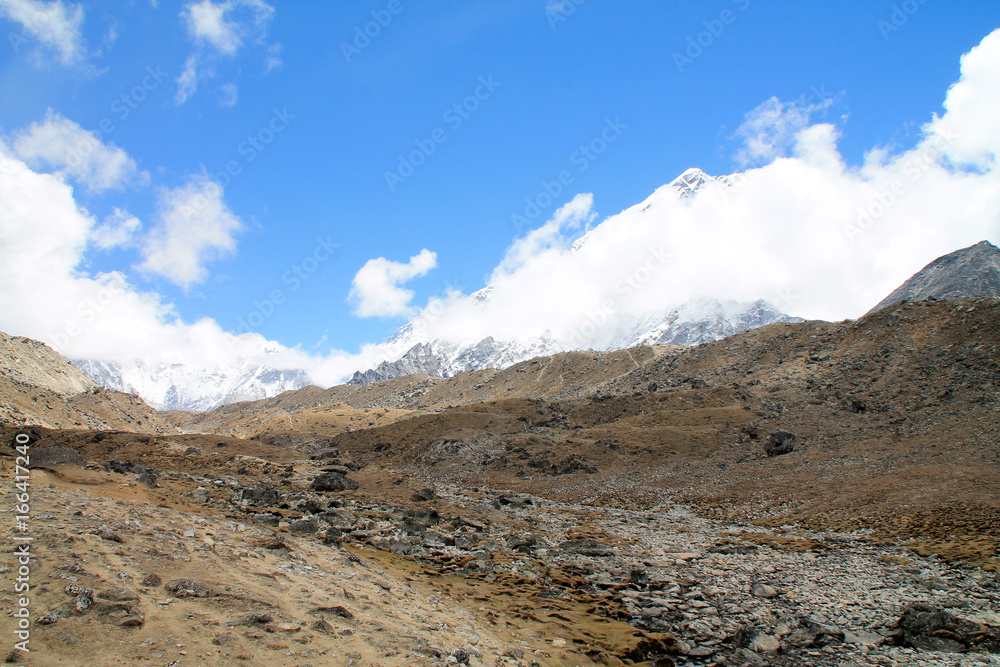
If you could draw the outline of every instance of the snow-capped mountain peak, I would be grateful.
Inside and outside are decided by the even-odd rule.
[[[230,366],[203,368],[177,363],[161,363],[149,364],[139,360],[123,364],[111,361],[74,360],[75,364],[88,376],[106,388],[121,392],[137,394],[149,405],[160,410],[210,410],[221,405],[248,400],[255,400],[277,395],[285,391],[302,388],[310,384],[308,376],[303,370],[277,370],[244,360]]]

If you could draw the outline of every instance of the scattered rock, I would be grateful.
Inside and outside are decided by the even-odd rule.
[[[273,614],[266,612],[257,612],[241,616],[226,622],[226,625],[231,627],[238,626],[264,625],[273,622]]]
[[[107,525],[102,525],[95,533],[103,539],[109,541],[123,544],[124,540],[119,534],[112,530]]]
[[[144,624],[144,616],[140,610],[133,605],[127,604],[118,604],[100,603],[94,607],[95,613],[100,616],[102,621],[109,624],[127,628],[140,627]]]
[[[165,585],[166,590],[171,593],[176,597],[181,598],[196,597],[194,598],[215,597],[222,595],[222,591],[212,585],[189,579],[177,579],[169,582]]]
[[[765,634],[761,634],[754,638],[749,647],[754,653],[776,653],[780,648],[780,643],[778,639],[771,635]]]
[[[850,395],[846,397],[845,405],[848,411],[858,414],[866,412],[867,406],[866,401],[856,396]]]
[[[613,551],[609,545],[592,539],[577,539],[575,540],[568,540],[559,544],[559,548],[564,551],[577,554],[584,556],[599,557],[607,557],[613,555]]]
[[[270,485],[264,484],[247,486],[241,489],[238,495],[239,500],[246,501],[255,505],[266,507],[270,507],[277,506],[281,501],[281,495]]]
[[[320,613],[327,612],[346,619],[350,619],[354,618],[353,614],[346,608],[338,605],[339,606],[332,606],[318,607],[312,610],[313,613]]]
[[[103,600],[118,602],[136,601],[139,600],[139,595],[125,588],[119,587],[103,590],[97,593],[96,597]]]
[[[327,621],[324,619],[318,619],[312,623],[310,627],[314,630],[320,632],[327,634],[332,634],[335,632],[335,628]]]
[[[752,589],[752,593],[755,597],[766,598],[770,599],[778,596],[777,590],[772,586],[758,583],[753,585]]]
[[[77,595],[75,602],[75,608],[77,612],[83,613],[92,607],[94,603],[94,597],[93,590],[88,587]]]

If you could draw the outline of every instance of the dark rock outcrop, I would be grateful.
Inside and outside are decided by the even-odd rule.
[[[920,301],[930,298],[943,299],[1000,297],[1000,249],[985,240],[977,244],[948,254],[936,259],[910,278],[869,311],[869,314],[902,301]]]

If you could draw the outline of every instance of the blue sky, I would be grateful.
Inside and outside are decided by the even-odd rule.
[[[0,90],[0,136],[37,173],[55,174],[71,187],[75,204],[92,222],[76,247],[75,276],[117,275],[135,293],[160,302],[160,322],[214,320],[225,332],[242,330],[241,321],[269,340],[319,356],[332,348],[349,352],[387,337],[430,298],[482,288],[515,242],[530,230],[511,219],[517,214],[538,228],[578,193],[593,193],[592,225],[639,202],[691,166],[719,176],[739,170],[746,116],[773,97],[837,128],[839,154],[856,167],[878,146],[897,153],[914,147],[960,73],[959,59],[1000,24],[1000,5],[992,0],[816,3],[747,0],[704,2],[435,2],[267,3],[262,0],[89,3],[0,0]],[[77,173],[39,147],[61,121],[63,133],[97,132],[111,174]],[[197,249],[181,246],[202,232],[181,233],[170,224],[170,208],[205,187],[206,178],[224,187],[211,204]],[[393,271],[413,298],[378,303],[350,298],[352,283],[367,261],[386,259],[369,267],[375,284]],[[525,210],[565,169],[572,181],[532,217]],[[7,319],[4,329],[52,340],[57,329]],[[104,223],[125,236],[97,244],[93,231]],[[399,168],[417,150],[419,166]],[[601,153],[579,152],[594,141]]]

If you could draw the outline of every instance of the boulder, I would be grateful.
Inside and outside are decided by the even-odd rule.
[[[281,500],[281,496],[272,486],[265,484],[247,486],[240,490],[239,499],[243,500],[255,505],[264,506],[277,506]]]
[[[51,447],[37,447],[29,450],[29,468],[51,468],[63,465],[73,465],[85,468],[86,464],[80,453],[75,450],[62,447],[53,446]]]
[[[798,441],[795,434],[784,430],[779,430],[769,436],[768,440],[765,444],[765,452],[769,457],[773,457],[787,454],[793,452]]]
[[[321,492],[338,492],[348,490],[354,490],[359,488],[359,483],[339,473],[330,473],[321,475],[312,482],[311,487],[313,490]]]
[[[920,603],[906,606],[896,626],[903,631],[903,640],[906,645],[922,650],[946,652],[986,651],[992,653],[1000,653],[1000,630],[958,617],[940,608]]]
[[[414,492],[411,497],[411,501],[416,502],[424,502],[433,500],[435,497],[435,493],[433,489],[429,488],[425,488]]]
[[[313,520],[299,520],[289,524],[287,528],[289,532],[300,534],[315,534],[318,529],[318,523]]]

